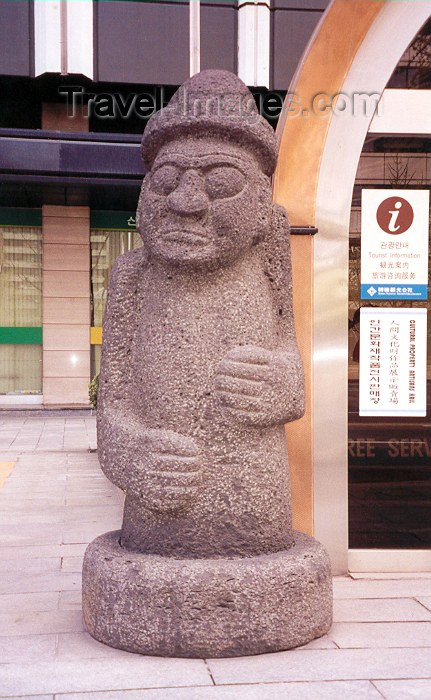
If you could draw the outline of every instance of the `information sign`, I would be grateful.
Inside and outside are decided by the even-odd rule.
[[[393,299],[426,300],[428,296],[428,243],[429,221],[429,191],[424,190],[364,189],[362,193],[361,226],[361,299]]]
[[[426,386],[427,310],[423,308],[408,309],[402,308],[360,308],[360,371],[359,416],[426,416]]]

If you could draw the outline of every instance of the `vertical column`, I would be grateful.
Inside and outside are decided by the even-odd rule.
[[[66,75],[72,73],[85,75],[93,79],[93,0],[83,0],[71,2],[67,0],[38,0],[34,3],[35,63],[35,76],[48,72],[54,72]]]
[[[238,14],[238,76],[249,86],[269,87],[270,39],[270,13],[269,0],[240,0]]]
[[[42,209],[42,231],[43,253],[42,261],[43,293],[43,399],[45,404],[88,404],[88,386],[90,379],[90,211],[88,207],[44,205]],[[42,111],[42,128],[46,130],[86,132],[88,128],[88,120],[85,115],[78,112],[73,118],[68,117],[65,103],[44,103]]]
[[[200,71],[200,0],[189,0],[189,42],[190,64],[190,76],[192,76]]]
[[[61,72],[61,29],[60,12],[61,0],[46,0],[43,2],[34,2],[34,25],[35,75],[37,76],[47,72]]]
[[[82,74],[93,80],[93,20],[94,6],[92,0],[81,0],[78,2],[74,0],[67,2],[67,73]]]
[[[43,395],[45,404],[88,404],[88,386],[90,379],[90,212],[89,207],[77,207],[44,205],[42,210],[43,242]]]
[[[311,535],[313,534],[313,442],[312,438],[313,428],[312,394],[313,382],[313,327],[312,323],[313,309],[313,257],[314,241],[312,236],[292,236],[293,299],[294,317],[298,344],[304,367],[305,379],[305,414],[301,419],[285,426],[290,466],[293,514],[293,524],[294,528]]]

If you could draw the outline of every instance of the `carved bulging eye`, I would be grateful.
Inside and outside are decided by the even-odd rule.
[[[177,188],[179,184],[181,176],[181,172],[179,168],[174,165],[169,164],[161,165],[161,166],[151,174],[150,185],[152,190],[158,194],[167,195]]]
[[[212,168],[206,175],[205,184],[207,193],[211,199],[216,199],[233,197],[241,192],[245,184],[245,177],[243,173],[233,166],[224,165]]]

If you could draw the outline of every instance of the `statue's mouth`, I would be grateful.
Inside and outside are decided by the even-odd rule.
[[[176,229],[174,230],[170,230],[165,234],[163,236],[163,240],[172,243],[182,245],[182,244],[196,246],[208,245],[209,241],[208,237],[199,231],[199,232],[189,229]]]

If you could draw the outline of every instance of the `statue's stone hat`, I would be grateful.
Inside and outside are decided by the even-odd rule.
[[[276,140],[273,130],[266,120],[259,114],[253,97],[246,85],[235,75],[227,71],[219,70],[205,70],[191,77],[179,88],[165,108],[158,111],[149,120],[142,139],[142,156],[146,167],[150,169],[160,147],[169,140],[191,135],[223,138],[248,148],[257,158],[264,173],[271,176],[275,168],[277,155]]]

